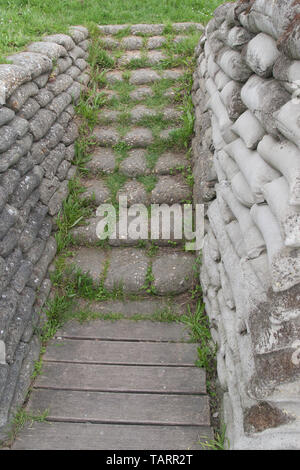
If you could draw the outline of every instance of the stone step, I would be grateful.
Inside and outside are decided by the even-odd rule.
[[[183,75],[185,71],[181,68],[176,68],[164,70],[155,70],[151,68],[147,67],[148,68],[140,68],[136,70],[130,71],[129,83],[136,86],[141,85],[145,85],[154,83],[165,79],[175,81],[179,80]],[[118,70],[114,70],[106,73],[106,79],[108,84],[112,85],[116,83],[125,81],[124,76],[124,71]]]
[[[185,179],[180,173],[175,175],[167,175],[157,176],[154,188],[148,192],[148,189],[143,182],[136,179],[128,179],[122,186],[117,193],[116,197],[118,202],[120,196],[127,197],[127,205],[128,207],[134,204],[143,204],[148,207],[151,204],[168,204],[172,205],[178,203],[182,203],[191,199],[191,188]],[[81,195],[82,198],[91,199],[92,204],[96,206],[110,201],[111,195],[105,179],[104,178],[82,180],[82,184],[86,190]]]
[[[146,118],[160,118],[165,121],[180,121],[183,115],[183,111],[171,105],[165,107],[161,110],[154,109],[143,105],[138,105],[133,108],[127,113],[127,119],[132,123],[138,124],[142,120]],[[99,123],[118,123],[123,116],[124,112],[103,108],[98,116]]]
[[[163,322],[159,323],[149,320],[131,321],[126,319],[122,319],[117,321],[99,320],[94,320],[83,324],[74,320],[69,322],[57,331],[55,337],[58,340],[73,339],[116,341],[144,341],[158,343],[168,342],[177,343],[184,343],[190,341],[190,336],[185,325],[176,322],[170,323]]]
[[[89,274],[96,287],[101,283],[108,292],[115,292],[116,289],[122,289],[125,294],[147,295],[147,293],[152,293],[156,295],[179,295],[191,289],[195,278],[194,264],[195,262],[195,254],[163,248],[158,248],[157,253],[151,257],[147,256],[146,250],[138,248],[122,248],[116,247],[112,250],[108,250],[98,247],[79,247],[73,250],[73,256],[67,259],[67,263],[84,272]]]
[[[159,298],[155,297],[139,297],[139,299],[131,300],[126,299],[118,300],[92,301],[79,298],[74,306],[74,312],[84,312],[92,315],[93,319],[102,316],[106,317],[113,315],[120,318],[131,319],[135,322],[142,317],[143,318],[148,318],[156,326],[160,325],[163,320],[169,326],[171,326],[170,321],[176,318],[180,319],[180,316],[188,313],[187,311],[188,307],[186,293],[181,295],[177,295],[175,300],[172,296]],[[137,324],[138,325],[141,320],[139,320]]]
[[[121,143],[125,144],[131,148],[145,148],[149,146],[154,143],[154,137],[152,132],[150,128],[144,127],[132,127],[125,135],[121,135],[121,134],[115,127],[103,126],[98,126],[94,128],[92,137],[94,138],[96,143],[100,146],[107,147],[112,147],[117,145]],[[180,130],[180,127],[170,127],[170,128],[163,130],[159,133],[159,137],[162,141],[166,141],[171,138],[173,133]]]
[[[133,149],[128,152],[128,157],[118,163],[118,156],[112,148],[99,147],[95,149],[91,156],[91,160],[84,165],[93,175],[105,174],[109,174],[113,173],[117,170],[124,175],[132,178],[150,174],[165,175],[175,174],[185,169],[189,166],[189,162],[184,152],[176,151],[178,152],[171,151],[165,152],[160,156],[158,158],[153,168],[149,168],[146,149]]]
[[[143,34],[152,36],[157,35],[161,35],[165,30],[166,26],[163,24],[137,24],[133,25],[124,24],[120,25],[98,25],[98,29],[102,34],[109,35],[115,35],[123,31],[127,30],[133,35]],[[178,32],[186,32],[192,30],[204,31],[204,27],[201,23],[191,22],[184,22],[180,23],[172,23],[172,29],[175,33]]]
[[[145,38],[138,36],[130,35],[120,39],[115,38],[117,37],[105,36],[101,38],[101,44],[103,45],[104,49],[111,50],[119,49],[127,51],[136,51],[141,49],[148,50],[154,50],[160,48],[167,43],[167,37],[159,35],[147,37]],[[179,43],[185,40],[189,36],[183,35],[177,35],[173,38],[174,43]]]
[[[147,66],[152,66],[160,64],[167,60],[168,57],[167,54],[159,50],[155,50],[146,52],[137,50],[132,50],[125,52],[122,56],[118,58],[116,62],[118,67],[130,66],[134,66],[134,68],[140,68],[144,68],[147,63]],[[139,67],[139,60],[142,65]],[[176,58],[176,55],[173,57]]]
[[[155,95],[151,87],[146,85],[136,86],[134,90],[130,92],[129,96],[133,102],[140,102],[146,98]],[[113,100],[119,100],[119,94],[117,91],[106,88],[101,91],[104,95],[108,104]],[[173,87],[171,87],[165,91],[163,95],[164,96],[169,99],[170,103],[175,102],[176,93]]]
[[[111,451],[132,449],[139,450],[187,450],[204,450],[201,444],[213,438],[213,434],[212,429],[208,426],[174,426],[148,425],[131,425],[76,423],[66,422],[47,422],[39,423],[35,422],[25,427],[13,446],[13,450],[63,450],[67,449],[72,450],[113,450]]]

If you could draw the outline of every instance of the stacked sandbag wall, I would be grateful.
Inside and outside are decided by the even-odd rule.
[[[56,253],[56,244],[53,232],[56,218],[68,193],[68,182],[75,174],[75,168],[72,164],[75,149],[74,143],[78,135],[78,128],[74,120],[75,113],[74,106],[78,101],[82,89],[89,81],[87,59],[89,42],[87,29],[80,26],[70,28],[69,35],[61,34],[44,37],[38,42],[29,45],[25,51],[9,56],[5,64],[0,64],[0,440],[6,436],[7,427],[18,408],[22,405],[30,384],[35,362],[39,357],[40,341],[36,332],[41,318],[40,313],[49,293],[51,285],[47,272],[48,268]]]
[[[196,51],[197,67],[194,75],[193,98],[196,113],[193,152],[195,184],[194,201],[206,205],[206,231],[200,276],[206,308],[210,321],[213,340],[217,345],[217,361],[218,379],[222,395],[224,419],[231,448],[300,449],[300,97],[300,2],[293,0],[241,0],[221,5],[208,25]]]

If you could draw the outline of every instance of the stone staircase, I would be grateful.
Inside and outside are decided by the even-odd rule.
[[[138,240],[133,237],[125,237],[120,233],[101,244],[96,233],[96,227],[103,217],[96,214],[96,208],[103,203],[117,204],[119,196],[127,196],[128,210],[135,204],[143,204],[148,208],[153,204],[182,204],[192,201],[192,188],[185,173],[190,166],[185,149],[172,142],[172,137],[182,126],[182,105],[176,100],[178,85],[186,72],[182,65],[176,67],[176,53],[171,59],[165,44],[170,44],[170,35],[164,35],[165,25],[115,25],[99,27],[103,49],[114,62],[114,68],[105,71],[105,92],[107,103],[99,112],[98,123],[93,131],[94,145],[90,161],[85,165],[89,172],[80,179],[85,191],[81,196],[88,199],[94,215],[82,225],[75,226],[71,232],[76,244],[66,262],[82,273],[87,273],[96,287],[100,283],[108,294],[122,290],[122,296],[101,301],[78,300],[77,308],[98,314],[114,314],[123,317],[118,321],[96,320],[82,324],[75,321],[68,322],[50,343],[43,358],[43,371],[34,384],[27,408],[33,414],[49,409],[46,421],[27,426],[15,441],[13,449],[202,449],[201,443],[211,437],[209,405],[205,382],[205,371],[196,367],[197,345],[191,343],[183,324],[155,322],[154,314],[167,311],[179,317],[185,312],[191,297],[191,291],[197,283],[195,265],[197,261],[195,253],[184,251],[184,240],[177,238],[174,223],[168,239],[149,240],[148,236],[151,225],[150,217],[146,236]],[[181,23],[173,26],[172,41],[177,44],[203,28],[198,24]],[[136,315],[142,315],[142,321],[132,321]],[[129,214],[128,225],[134,217]]]

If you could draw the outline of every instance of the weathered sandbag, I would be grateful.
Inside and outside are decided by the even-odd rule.
[[[226,107],[230,119],[235,120],[247,109],[241,98],[241,91],[242,85],[235,81],[229,80],[222,90],[221,93],[221,98],[223,102]]]
[[[220,69],[220,68],[216,62],[215,61],[212,53],[210,53],[207,57],[207,70],[209,77],[214,78],[216,74]]]
[[[206,295],[209,287],[210,285],[210,281],[206,267],[203,264],[200,269],[200,280],[202,288],[203,294]]]
[[[247,253],[247,251],[241,230],[240,226],[237,220],[235,220],[226,225],[226,230],[233,246],[237,254],[240,258],[242,258],[246,257]]]
[[[266,293],[267,292],[271,286],[271,275],[269,263],[269,259],[267,255],[267,253],[262,253],[260,256],[254,259],[249,260],[244,258],[241,262],[243,267],[246,263],[249,263],[252,269],[255,273],[261,284]]]
[[[236,133],[240,137],[241,137],[245,144],[247,148],[252,149],[252,150],[256,149],[259,142],[263,137],[265,133],[264,129],[259,121],[250,110],[247,110],[239,117],[232,127],[232,131]]]
[[[219,92],[218,91],[217,87],[213,79],[209,77],[205,82],[206,89],[210,97],[212,97],[215,93]]]
[[[217,204],[219,208],[219,212],[222,219],[225,224],[227,224],[234,220],[236,220],[235,216],[231,210],[226,202],[221,195],[220,187],[218,184],[215,186],[217,197]]]
[[[211,258],[215,261],[218,262],[220,261],[220,254],[217,242],[212,230],[209,224],[207,226],[207,236],[208,246]]]
[[[289,140],[295,143],[300,150],[300,102],[299,97],[294,99],[293,99],[284,105],[279,111],[275,113],[276,125],[280,132]]]
[[[278,48],[281,52],[287,56],[292,59],[300,60],[300,26],[299,19],[296,17],[291,23],[288,29],[279,39],[278,44]]]
[[[235,304],[233,296],[232,289],[229,280],[223,264],[221,261],[218,266],[219,270],[221,283],[224,299],[226,304],[230,309],[234,309],[235,308]]]
[[[235,160],[248,183],[255,198],[256,202],[264,202],[264,197],[262,191],[262,187],[269,182],[281,176],[279,172],[274,169],[274,167],[267,164],[257,151],[253,151],[248,149],[243,142],[242,139],[238,139],[225,147],[225,151]]]
[[[216,61],[219,66],[231,79],[242,83],[247,81],[252,74],[252,70],[248,66],[239,52],[228,47],[224,47],[219,53],[216,58]]]
[[[223,391],[227,391],[228,390],[227,383],[227,373],[225,361],[224,356],[225,355],[221,352],[223,351],[218,350],[217,355],[217,368],[218,380]]]
[[[204,238],[203,249],[202,251],[203,255],[203,263],[206,267],[207,272],[210,280],[210,285],[218,289],[221,285],[218,267],[218,265],[213,259],[210,254],[210,252],[207,234]]]
[[[231,8],[231,5],[227,3],[225,3],[220,5],[215,9],[214,14],[214,16],[216,24],[218,27],[226,20],[228,13]]]
[[[272,76],[273,66],[280,54],[279,50],[277,48],[275,40],[270,36],[264,33],[260,33],[253,38],[244,48],[242,53],[248,66],[253,72],[261,77],[268,78]]]
[[[271,274],[273,282],[272,287],[275,292],[280,292],[285,291],[300,283],[300,250],[285,247],[285,248],[275,255],[272,261],[271,270]]]
[[[213,144],[215,149],[218,150],[222,149],[226,144],[221,134],[220,128],[216,117],[213,114],[211,119],[212,129],[212,136]]]
[[[218,320],[220,316],[220,312],[219,305],[217,300],[216,289],[213,287],[209,287],[207,296],[209,300],[211,308],[211,315],[210,320],[214,325],[217,324]]]
[[[243,46],[249,42],[253,36],[251,33],[244,28],[240,26],[234,26],[229,32],[227,36],[226,44],[230,47],[234,49],[240,50]]]
[[[283,82],[287,82],[292,83],[296,81],[300,80],[300,60],[291,60],[283,54],[280,54],[274,65],[273,70],[273,74],[274,78]]]
[[[285,246],[290,247],[300,248],[300,206],[291,206],[289,203],[289,186],[287,181],[284,176],[264,186],[263,191],[266,200],[271,210],[281,225]]]
[[[241,172],[239,172],[232,178],[231,182],[231,186],[234,194],[238,200],[240,202],[247,207],[251,207],[256,201],[246,180]]]
[[[219,70],[216,75],[215,78],[215,83],[218,91],[222,91],[227,84],[231,81],[229,77],[221,70]]]
[[[270,79],[266,79],[253,75],[242,88],[241,97],[244,103],[254,114],[259,120],[265,128],[267,132],[275,136],[279,135],[276,126],[275,118],[273,117],[273,113],[283,106],[287,102],[290,100],[290,94],[285,90],[281,86],[276,80]]]
[[[217,152],[218,158],[218,160],[221,166],[227,177],[226,179],[230,181],[231,181],[234,176],[240,171],[238,166],[234,160],[223,150],[221,150]]]
[[[265,136],[258,146],[258,152],[264,160],[286,177],[290,187],[289,203],[292,205],[300,205],[300,151],[293,143],[286,141],[279,142],[270,136]]]
[[[222,288],[220,289],[217,295],[221,315],[223,322],[227,343],[230,349],[235,363],[238,364],[240,361],[240,356],[238,346],[236,339],[236,317],[235,312],[228,308],[225,301]]]
[[[218,159],[218,152],[216,151],[215,150],[213,160],[214,166],[217,176],[218,181],[220,182],[226,180],[227,180],[227,176],[220,164],[219,160]]]
[[[227,110],[224,104],[221,99],[219,91],[217,92],[209,99],[208,106],[212,111],[216,117],[218,122],[221,134],[226,143],[232,142],[237,136],[231,131],[231,127],[233,122],[229,117]]]
[[[263,236],[267,248],[267,252],[270,264],[271,264],[274,256],[281,251],[284,246],[279,224],[276,218],[271,211],[268,205],[255,205],[251,208],[250,213],[253,220]]]
[[[205,57],[201,62],[199,66],[199,69],[201,77],[205,77],[207,72],[207,60]]]
[[[209,43],[211,51],[214,57],[217,55],[217,54],[224,46],[223,42],[219,39],[218,35],[218,31],[214,31],[207,40]]]
[[[223,183],[218,185],[222,196],[228,205],[235,216],[239,223],[247,251],[247,256],[250,258],[254,258],[258,256],[265,248],[265,242],[260,232],[256,226],[253,222],[249,209],[244,206],[237,200],[229,186]]]

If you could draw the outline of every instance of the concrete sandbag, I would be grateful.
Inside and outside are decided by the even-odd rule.
[[[244,206],[237,200],[229,186],[225,184],[218,184],[219,188],[221,192],[222,196],[228,205],[235,216],[239,223],[245,244],[246,245],[247,255],[250,258],[254,258],[258,256],[262,253],[265,248],[265,242],[260,232],[256,226],[253,222],[249,209]]]
[[[244,28],[240,26],[234,26],[228,33],[226,43],[228,46],[234,49],[240,50],[243,46],[249,42],[253,36],[251,33]]]
[[[275,255],[281,251],[284,246],[283,240],[281,235],[280,228],[279,224],[276,218],[271,211],[268,205],[255,205],[251,208],[250,213],[253,220],[263,236],[267,248],[267,252],[270,265]]]
[[[274,65],[273,70],[273,74],[274,78],[280,81],[284,82],[288,82],[292,84],[294,82],[300,80],[300,60],[291,60],[281,53]]]
[[[240,226],[237,220],[235,220],[226,225],[226,229],[229,237],[234,248],[237,254],[240,258],[246,257],[247,253],[247,251],[241,230]]]
[[[266,200],[271,210],[276,217],[280,224],[282,229],[282,234],[285,246],[289,247],[300,248],[300,206],[293,206],[289,205],[289,186],[287,181],[284,176],[264,186],[263,191]]]
[[[246,82],[253,73],[244,60],[240,52],[232,49],[228,47],[224,47],[219,53],[216,58],[216,61],[218,65],[231,79],[242,83]]]
[[[221,93],[221,98],[228,112],[230,119],[235,120],[247,109],[241,98],[241,91],[242,85],[235,81],[229,80],[222,90]]]
[[[280,172],[281,174],[285,176],[289,184],[290,190],[289,203],[292,205],[300,205],[300,151],[293,143],[286,141],[279,142],[270,136],[265,136],[258,146],[258,151],[262,158],[274,168]]]
[[[212,97],[214,94],[218,92],[217,86],[212,78],[208,78],[205,82],[206,89],[210,97]]]
[[[220,254],[217,242],[214,235],[212,230],[209,224],[207,226],[207,236],[208,246],[211,258],[215,261],[218,262],[220,261]]]
[[[277,48],[275,40],[270,36],[264,33],[258,33],[245,47],[242,53],[249,68],[256,74],[261,77],[268,78],[272,76],[273,67],[280,54],[279,50]]]
[[[286,103],[283,107],[279,110],[275,114],[276,125],[279,131],[289,140],[295,143],[300,150],[300,101],[299,97],[295,98]]]
[[[207,70],[209,77],[214,78],[216,74],[220,69],[219,65],[215,62],[212,52],[208,55],[207,64]]]
[[[227,176],[220,164],[219,160],[218,159],[218,153],[216,150],[214,153],[213,162],[214,166],[217,176],[218,181],[220,182],[226,180],[227,180]]]
[[[242,88],[241,95],[242,100],[249,110],[250,109],[259,120],[267,131],[269,133],[275,136],[278,135],[275,119],[272,114],[282,107],[287,102],[290,100],[290,94],[282,88],[278,81],[271,79],[266,79],[253,75]]]
[[[223,293],[225,303],[230,309],[234,309],[235,308],[235,304],[231,287],[229,280],[223,264],[221,261],[218,266],[220,275],[221,285]]]
[[[245,263],[249,263],[252,269],[255,273],[261,284],[266,293],[267,292],[271,286],[271,275],[269,263],[269,259],[267,253],[262,253],[260,256],[254,259],[249,260],[245,258],[243,258],[241,262],[243,266]]]
[[[204,238],[203,249],[202,251],[203,255],[203,263],[206,267],[207,272],[210,280],[210,285],[218,289],[221,285],[218,267],[218,265],[213,259],[211,256],[208,242],[208,238],[207,234]]]
[[[214,148],[217,150],[219,150],[226,146],[226,143],[221,134],[220,128],[217,120],[216,116],[212,115],[211,119],[212,129],[212,137]]]
[[[230,82],[231,82],[230,78],[221,70],[219,70],[216,75],[215,78],[215,83],[218,91],[222,91],[226,85]]]
[[[223,150],[221,150],[217,152],[219,162],[223,171],[224,171],[227,177],[225,178],[230,181],[231,181],[234,176],[240,171],[238,166],[234,160]]]
[[[252,149],[252,150],[256,149],[259,142],[263,137],[265,133],[264,129],[259,121],[250,110],[247,110],[239,117],[232,127],[232,131],[236,133],[240,137],[241,137],[245,144],[247,148]]]
[[[224,223],[227,224],[236,219],[235,215],[233,213],[221,195],[220,187],[218,184],[215,186],[217,197],[217,201],[216,201],[219,208],[220,215]]]
[[[239,201],[240,202],[247,207],[251,207],[256,201],[246,180],[241,172],[239,172],[232,178],[231,183],[232,189],[234,194]]]
[[[255,198],[256,202],[264,202],[264,197],[262,191],[262,187],[269,182],[281,176],[280,173],[271,166],[267,164],[257,151],[253,151],[248,149],[243,142],[242,139],[238,139],[225,147],[226,152],[235,160],[248,183]]]

